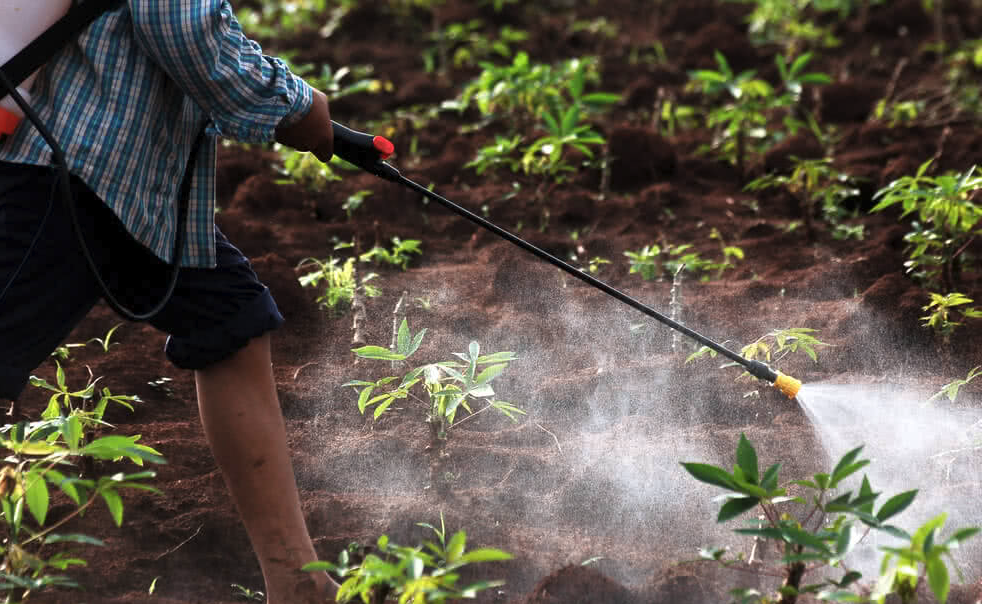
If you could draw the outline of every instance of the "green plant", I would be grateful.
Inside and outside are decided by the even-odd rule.
[[[524,152],[521,163],[526,173],[542,174],[554,177],[561,172],[576,170],[564,161],[564,151],[571,146],[589,159],[594,156],[589,146],[606,144],[605,139],[592,129],[591,124],[581,122],[583,116],[580,104],[574,103],[564,108],[557,99],[553,98],[550,104],[551,109],[542,113],[543,126],[547,134],[535,140]]]
[[[95,337],[87,341],[87,343],[97,342],[102,348],[104,353],[108,353],[111,346],[117,344],[114,342],[110,342],[115,331],[123,324],[121,323],[110,328],[103,338]]]
[[[355,258],[349,258],[341,265],[339,259],[331,257],[326,260],[319,260],[315,258],[307,258],[298,263],[297,270],[311,266],[316,269],[300,276],[299,280],[302,286],[312,286],[316,287],[323,282],[325,291],[315,300],[323,307],[333,312],[338,313],[345,311],[352,304],[356,292],[362,293],[367,297],[375,297],[381,294],[380,290],[368,283],[378,276],[374,273],[370,273],[360,278],[356,277],[355,264]]]
[[[427,39],[436,45],[423,51],[424,67],[427,72],[445,73],[451,65],[455,68],[472,67],[479,61],[486,60],[496,57],[507,59],[512,56],[513,46],[526,41],[529,36],[526,31],[506,25],[496,30],[497,37],[492,37],[482,32],[485,27],[484,22],[478,18],[465,22],[457,22],[448,24],[442,28],[427,35]]]
[[[748,191],[757,191],[774,187],[782,187],[802,204],[806,232],[809,238],[813,238],[815,234],[814,217],[819,209],[827,222],[833,226],[833,236],[839,239],[863,234],[862,226],[857,230],[840,222],[851,215],[843,208],[843,201],[860,193],[856,184],[850,176],[837,170],[833,167],[831,158],[813,159],[801,159],[793,156],[793,167],[790,174],[767,174],[748,183],[744,189]]]
[[[326,64],[322,65],[319,74],[313,64],[291,64],[291,69],[298,75],[302,77],[312,86],[323,92],[328,96],[331,102],[347,96],[360,93],[378,94],[384,92],[390,92],[394,87],[393,83],[372,77],[374,66],[370,65],[363,65],[343,66],[335,70],[331,66]],[[349,75],[355,80],[350,83],[343,82]]]
[[[733,262],[744,259],[744,251],[736,246],[726,245],[717,229],[713,229],[709,238],[720,241],[721,260],[716,261],[703,258],[694,248],[693,244],[666,244],[662,246],[657,244],[648,245],[635,252],[630,250],[623,252],[630,260],[629,274],[640,273],[644,280],[661,279],[675,274],[680,268],[699,275],[701,281],[705,282],[715,278],[720,278],[725,270],[733,268]]]
[[[710,109],[707,116],[707,126],[714,129],[715,135],[711,148],[736,166],[742,176],[746,174],[746,158],[749,152],[762,153],[783,136],[783,131],[769,129],[770,117],[777,112],[785,113],[784,124],[792,135],[804,124],[789,114],[799,101],[803,85],[808,84],[821,85],[831,81],[824,73],[804,71],[813,56],[806,52],[789,63],[782,54],[776,55],[775,60],[782,82],[780,92],[764,80],[757,77],[755,69],[735,73],[722,53],[715,51],[718,70],[697,70],[690,73],[689,87],[698,89],[712,100],[724,97],[723,103]]]
[[[751,360],[760,360],[769,364],[773,362],[779,362],[789,355],[800,352],[804,354],[814,362],[818,360],[817,348],[831,346],[812,335],[818,331],[814,329],[799,327],[773,330],[744,346],[740,350],[741,357]],[[702,346],[686,358],[686,363],[707,356],[711,358],[717,357],[718,353],[707,346]],[[724,363],[720,368],[738,366],[735,362]],[[745,371],[737,379],[751,377],[749,373]]]
[[[951,292],[960,284],[962,267],[966,249],[979,233],[979,222],[982,217],[982,206],[975,201],[982,186],[982,175],[974,165],[963,173],[949,172],[936,177],[926,174],[933,160],[929,160],[921,164],[914,176],[903,176],[876,192],[873,199],[879,202],[869,211],[876,212],[898,205],[902,208],[900,219],[913,215],[917,218],[912,224],[912,229],[906,236],[908,260],[905,264],[907,272],[930,286],[941,286],[944,292]]]
[[[946,517],[944,513],[928,521],[911,535],[888,522],[912,503],[918,491],[910,490],[890,497],[876,510],[874,506],[881,493],[874,492],[865,475],[857,491],[845,490],[845,481],[871,462],[859,457],[863,446],[848,451],[829,473],[819,473],[810,478],[779,486],[780,463],[775,463],[761,473],[756,451],[745,435],[741,434],[732,473],[708,464],[682,462],[684,469],[697,480],[726,490],[717,520],[720,524],[759,507],[764,522],[734,532],[773,543],[781,554],[781,568],[764,568],[760,572],[785,578],[782,587],[772,596],[761,595],[754,590],[734,590],[733,595],[742,602],[794,604],[802,594],[815,594],[819,600],[846,602],[884,602],[888,594],[896,593],[904,604],[914,602],[917,583],[925,577],[933,594],[943,604],[947,599],[950,583],[945,559],[962,543],[980,532],[976,527],[960,529],[943,541],[939,534]],[[858,587],[863,574],[848,567],[847,557],[872,530],[883,532],[901,541],[900,547],[885,547],[879,578],[871,593]],[[712,548],[701,551],[701,558],[730,566],[740,561],[726,558],[726,548]],[[819,583],[804,584],[806,576],[817,572],[823,576]],[[858,539],[853,536],[856,527],[864,530]],[[791,495],[791,487],[796,487],[801,495]]]
[[[360,208],[366,198],[374,194],[372,190],[360,190],[348,196],[342,205],[342,209],[345,210],[348,219],[350,220],[355,212]]]
[[[746,18],[751,39],[758,44],[780,44],[790,51],[801,50],[803,46],[817,45],[828,47],[838,46],[839,41],[834,35],[831,27],[820,25],[809,17],[809,10],[814,9],[821,12],[838,11],[841,20],[851,12],[853,2],[846,0],[728,0],[745,4],[751,4],[755,7]]]
[[[56,361],[56,377],[54,385],[36,376],[30,376],[30,385],[53,392],[47,406],[41,415],[42,419],[49,420],[62,416],[77,417],[84,425],[95,427],[103,424],[102,418],[109,403],[119,404],[133,412],[132,402],[143,402],[136,395],[113,395],[108,388],[103,388],[99,394],[99,399],[93,407],[89,408],[90,403],[96,395],[96,385],[101,378],[93,379],[91,371],[85,389],[74,391],[67,386],[65,373],[59,362]]]
[[[422,250],[420,249],[421,241],[413,239],[403,240],[397,237],[393,237],[391,250],[378,246],[374,247],[368,251],[360,255],[359,258],[362,262],[378,261],[398,266],[403,270],[407,270],[412,254],[422,255]]]
[[[943,396],[947,397],[950,402],[955,402],[961,388],[967,385],[982,374],[982,365],[975,367],[969,371],[966,377],[962,379],[956,379],[946,384],[926,402],[929,403],[939,399]]]
[[[490,383],[506,369],[509,363],[518,358],[511,352],[500,352],[481,356],[478,341],[470,342],[467,353],[452,353],[460,360],[429,363],[415,368],[400,378],[395,376],[385,377],[375,381],[355,380],[347,382],[342,386],[354,388],[358,393],[357,405],[362,414],[374,406],[373,416],[376,420],[396,401],[411,398],[426,405],[428,422],[436,439],[444,440],[455,423],[458,410],[462,408],[472,415],[491,409],[495,409],[516,422],[516,416],[525,412],[510,403],[498,400]],[[412,335],[407,322],[404,318],[397,333],[395,351],[379,346],[365,346],[352,350],[359,358],[390,361],[405,361],[417,351],[426,332],[426,328]],[[471,402],[484,401],[486,406],[476,412],[471,409]],[[414,393],[413,388],[420,385],[426,396],[425,400]]]
[[[521,166],[521,162],[516,156],[523,139],[522,134],[515,134],[511,138],[495,134],[495,142],[480,148],[476,157],[463,166],[467,168],[474,168],[478,175],[483,175],[485,171],[503,167],[508,169],[512,172],[517,172]]]
[[[103,402],[90,412],[72,403],[75,398],[86,400],[92,396],[95,384],[91,380],[85,389],[75,392],[65,384],[64,375],[59,365],[56,388],[34,376],[31,380],[33,385],[55,391],[44,420],[29,422],[25,421],[0,427],[0,445],[4,452],[4,464],[0,472],[0,555],[3,559],[0,569],[0,592],[6,592],[5,602],[21,602],[34,593],[52,587],[79,587],[69,576],[57,573],[86,563],[70,550],[75,545],[103,545],[99,539],[81,534],[56,532],[101,500],[105,503],[115,524],[121,525],[125,509],[119,490],[136,489],[159,492],[145,482],[156,475],[150,471],[133,473],[117,472],[92,479],[80,476],[75,466],[98,460],[114,463],[124,459],[141,466],[146,462],[165,463],[158,451],[138,443],[139,436],[106,435],[92,439],[88,429],[112,427],[102,421]],[[60,491],[75,507],[54,519],[50,516],[52,488]],[[137,397],[114,397],[122,404]],[[104,399],[107,404],[112,396],[104,389]]]
[[[352,551],[356,552],[361,548],[354,546],[340,552],[337,563],[318,561],[303,566],[304,571],[328,571],[336,574],[342,581],[337,597],[337,602],[348,602],[356,598],[365,603],[385,601],[390,595],[401,603],[422,602],[437,604],[452,600],[472,599],[482,590],[503,585],[502,581],[479,581],[465,587],[457,587],[460,576],[459,570],[469,564],[509,560],[513,557],[508,553],[492,547],[466,551],[466,532],[458,531],[447,539],[442,512],[439,529],[425,522],[417,525],[431,530],[437,537],[437,542],[425,540],[417,548],[394,544],[385,534],[378,538],[374,552],[370,552],[359,561],[354,561]]]
[[[341,177],[335,173],[330,164],[322,162],[311,153],[298,151],[277,144],[273,147],[278,152],[282,162],[282,166],[273,166],[284,177],[276,181],[277,184],[296,184],[311,192],[318,193],[326,191],[332,182],[340,181]]]
[[[931,313],[921,318],[925,327],[931,328],[947,342],[950,337],[962,323],[954,320],[955,313],[960,314],[962,319],[975,319],[982,318],[982,309],[974,307],[965,307],[964,305],[973,303],[972,299],[958,292],[953,292],[945,295],[929,292],[930,302],[921,309]]]
[[[233,592],[233,596],[237,599],[241,599],[250,601],[265,602],[265,592],[258,590],[254,590],[241,585],[233,583],[231,585]]]

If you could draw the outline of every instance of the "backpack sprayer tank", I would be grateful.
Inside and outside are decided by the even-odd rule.
[[[0,65],[4,64],[67,13],[73,0],[0,0]],[[9,95],[5,95],[0,104],[0,136],[12,134],[25,115]],[[36,72],[28,77],[17,89],[25,100],[30,100],[30,88],[36,76]]]

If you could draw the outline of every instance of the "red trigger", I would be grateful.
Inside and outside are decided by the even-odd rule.
[[[394,144],[382,136],[375,136],[373,139],[373,146],[380,154],[380,159],[384,160],[391,156],[394,151]]]

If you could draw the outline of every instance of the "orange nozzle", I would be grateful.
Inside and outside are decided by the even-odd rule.
[[[792,399],[794,399],[802,387],[802,382],[794,378],[778,372],[778,378],[773,382],[774,387],[787,396]]]

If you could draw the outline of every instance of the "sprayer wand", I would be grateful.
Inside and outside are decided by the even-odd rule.
[[[692,330],[663,314],[549,253],[541,249],[411,180],[402,176],[397,169],[385,161],[394,152],[394,145],[383,137],[355,131],[332,121],[333,127],[335,155],[378,177],[407,187],[433,200],[459,215],[555,266],[576,278],[594,287],[741,365],[752,375],[771,384],[790,398],[794,398],[802,386],[800,381],[772,369],[760,361],[748,359]]]

